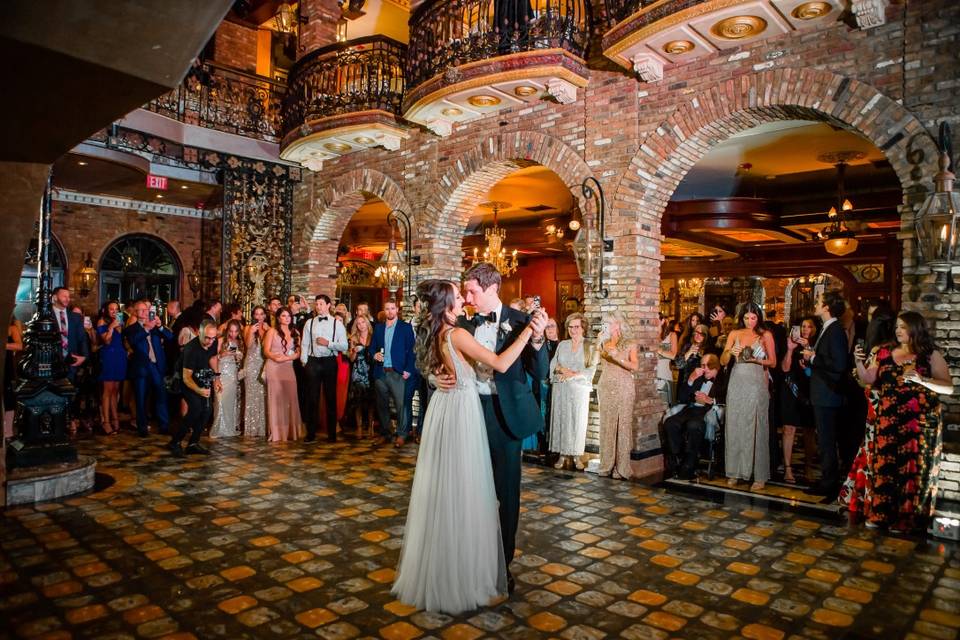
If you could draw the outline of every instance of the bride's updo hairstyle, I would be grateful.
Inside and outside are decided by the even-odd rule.
[[[448,280],[430,279],[421,282],[417,287],[416,294],[421,303],[421,312],[418,319],[415,352],[417,369],[425,376],[438,371],[443,365],[440,349],[440,335],[445,327],[455,327],[455,320],[450,312],[456,301],[454,284]]]

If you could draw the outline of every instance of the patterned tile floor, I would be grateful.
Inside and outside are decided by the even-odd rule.
[[[414,611],[389,596],[414,465],[415,448],[375,450],[364,444],[313,445],[217,441],[209,458],[171,459],[157,437],[145,442],[125,436],[84,441],[81,450],[96,455],[116,483],[93,495],[0,512],[0,636],[15,638],[384,638],[388,640],[558,637],[570,640],[665,638],[953,638],[960,629],[960,553],[953,547],[896,538],[786,511],[711,502],[662,489],[525,466],[520,557],[513,563],[519,589],[509,601],[457,618]]]

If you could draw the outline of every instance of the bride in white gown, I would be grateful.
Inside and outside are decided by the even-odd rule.
[[[506,565],[504,561],[495,489],[482,408],[476,386],[476,376],[470,362],[483,363],[502,373],[517,359],[533,333],[529,327],[499,356],[480,345],[467,330],[455,327],[464,302],[458,288],[450,281],[428,280],[420,284],[417,292],[425,310],[419,326],[417,345],[418,367],[423,372],[443,369],[455,372],[457,384],[453,390],[434,392],[427,408],[408,511],[397,576],[391,592],[403,603],[427,610],[455,614],[486,605],[507,591]]]

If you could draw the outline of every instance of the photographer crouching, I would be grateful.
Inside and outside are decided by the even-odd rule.
[[[218,326],[211,320],[204,320],[201,324],[198,336],[186,344],[181,354],[182,382],[183,397],[187,405],[187,412],[169,445],[170,450],[174,456],[181,457],[187,454],[209,454],[208,450],[199,444],[200,437],[211,416],[212,408],[211,391],[215,386],[219,392],[220,382],[215,371],[217,355]],[[188,431],[192,431],[186,450],[181,448],[181,443]]]

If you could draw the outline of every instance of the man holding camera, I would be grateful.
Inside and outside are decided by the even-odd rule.
[[[136,405],[137,434],[141,437],[149,436],[147,420],[147,394],[152,390],[154,395],[155,409],[159,423],[160,433],[167,434],[169,427],[169,418],[167,396],[165,381],[166,366],[165,341],[173,341],[173,333],[163,325],[161,320],[149,302],[142,300],[135,303],[134,310],[137,320],[125,328],[123,336],[132,351],[129,362],[128,373],[133,382]]]
[[[220,383],[214,370],[214,365],[218,352],[218,329],[215,322],[206,319],[201,324],[198,336],[185,345],[181,356],[182,366],[182,386],[183,394],[188,410],[179,428],[169,444],[169,448],[174,456],[181,457],[187,454],[209,454],[208,450],[199,444],[200,437],[211,415],[212,409],[211,389],[221,390]],[[181,443],[188,431],[192,432],[186,450],[181,448]]]

